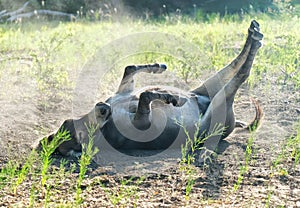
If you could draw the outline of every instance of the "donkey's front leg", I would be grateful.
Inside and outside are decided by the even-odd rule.
[[[139,100],[138,107],[136,113],[132,122],[135,127],[141,130],[145,130],[148,129],[151,125],[151,107],[150,105],[153,100],[160,100],[165,103],[168,104],[172,103],[173,106],[179,107],[183,105],[187,100],[184,98],[166,93],[160,93],[147,91],[142,93],[141,94]]]
[[[117,92],[116,91],[117,94],[122,93],[129,93],[133,91],[134,89],[134,75],[141,72],[152,73],[161,73],[167,69],[167,66],[163,64],[159,64],[155,63],[157,64],[138,65],[132,65],[125,67],[125,69],[121,83]]]

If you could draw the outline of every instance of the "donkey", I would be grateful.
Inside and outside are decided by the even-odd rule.
[[[134,87],[134,75],[141,72],[150,73],[163,73],[168,67],[163,64],[131,65],[126,67],[119,87],[116,93],[104,102],[98,102],[90,112],[79,119],[67,119],[59,129],[70,132],[71,140],[64,142],[55,151],[65,156],[73,152],[78,152],[82,151],[82,144],[88,143],[89,138],[88,131],[88,125],[96,126],[94,146],[101,149],[101,142],[105,141],[115,149],[124,153],[128,150],[164,150],[168,148],[178,148],[186,141],[187,135],[181,132],[183,128],[191,135],[197,134],[198,137],[204,137],[214,132],[216,126],[220,125],[223,127],[221,133],[213,136],[203,143],[209,149],[214,150],[220,140],[226,138],[236,127],[251,128],[260,122],[262,115],[262,111],[257,102],[254,102],[256,110],[256,115],[253,121],[249,125],[235,120],[233,105],[234,99],[238,89],[245,81],[249,76],[256,53],[261,46],[261,42],[263,35],[260,31],[259,23],[253,20],[248,30],[247,38],[243,48],[239,55],[229,64],[208,79],[199,87],[193,90],[187,92],[174,87],[170,88],[157,86],[153,87],[147,87],[137,90]],[[52,134],[46,139],[50,142],[56,134]]]

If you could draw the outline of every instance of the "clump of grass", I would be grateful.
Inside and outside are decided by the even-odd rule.
[[[299,166],[300,150],[300,121],[299,119],[296,129],[296,134],[292,136],[289,137],[283,146],[280,153],[277,156],[272,162],[270,169],[270,177],[268,185],[268,196],[266,199],[266,207],[270,207],[270,201],[273,193],[272,188],[272,183],[271,179],[275,176],[278,175],[283,176],[287,176],[292,169],[297,167],[298,164]],[[289,165],[291,161],[293,163],[292,167],[288,167],[288,163]]]
[[[252,158],[253,152],[253,145],[255,137],[253,132],[251,132],[251,134],[248,140],[245,153],[244,154],[245,160],[245,164],[240,166],[240,169],[237,181],[234,185],[233,189],[235,193],[239,188],[244,178],[244,175],[248,172],[249,166],[250,163]]]
[[[270,207],[270,202],[273,192],[274,191],[269,191],[267,197],[265,205],[266,208]]]
[[[53,162],[53,158],[52,156],[55,151],[62,143],[71,139],[69,132],[61,129],[55,135],[50,142],[46,137],[41,142],[41,148],[40,157],[37,157],[37,152],[34,150],[30,153],[25,162],[20,169],[20,164],[12,161],[8,162],[5,168],[1,168],[0,176],[1,188],[6,186],[12,190],[15,195],[18,188],[25,180],[30,178],[31,186],[29,189],[29,202],[30,206],[35,206],[36,200],[38,200],[38,195],[41,193],[44,200],[43,204],[45,207],[50,206],[51,197],[54,192],[59,189],[61,182],[65,180],[66,177],[71,176],[65,174],[68,172],[72,173],[76,167],[71,165],[70,170],[66,172],[65,165],[69,162],[63,159],[61,160],[59,169],[50,169],[50,167]],[[74,185],[76,192],[75,201],[76,205],[80,205],[83,201],[80,195],[81,193],[81,187],[90,163],[93,157],[97,153],[98,149],[94,149],[94,135],[97,129],[97,126],[91,125],[87,126],[89,139],[89,143],[87,145],[83,145],[83,152],[79,161],[80,169],[76,185]]]
[[[211,156],[214,154],[214,150],[210,150],[205,147],[204,144],[207,139],[217,136],[221,136],[225,129],[222,125],[217,124],[214,128],[211,133],[207,134],[206,132],[200,132],[201,126],[200,127],[200,121],[195,124],[195,131],[192,138],[190,135],[186,127],[178,122],[175,122],[182,127],[187,138],[185,144],[181,146],[181,151],[182,159],[181,157],[180,167],[179,167],[183,174],[187,177],[186,181],[185,194],[186,199],[188,200],[194,184],[195,184],[196,171],[196,167],[194,165],[196,158],[197,153],[204,151],[198,160],[203,159],[203,166],[206,166],[208,160],[211,160]]]
[[[120,185],[116,187],[108,188],[106,188],[103,184],[102,186],[107,194],[108,197],[110,201],[114,207],[119,206],[126,205],[124,206],[128,205],[127,203],[131,201],[132,197],[135,196],[134,199],[134,207],[136,207],[136,202],[138,199],[138,193],[137,195],[138,190],[138,186],[144,181],[145,177],[140,177],[136,180],[134,184],[132,184],[135,177],[134,178],[133,176],[128,179],[121,179],[120,181]]]
[[[17,188],[26,178],[28,174],[28,173],[32,172],[33,165],[36,161],[38,159],[36,159],[37,154],[35,150],[32,150],[28,157],[28,158],[17,175],[17,178],[14,185],[13,186],[13,191],[15,195],[17,191]]]
[[[287,164],[288,161],[292,161],[293,165],[293,169],[294,168],[299,164],[300,154],[300,119],[297,125],[296,134],[292,136],[289,137],[286,142],[283,146],[280,153],[272,163],[271,170],[271,171],[275,171],[278,170],[279,165],[282,164]],[[286,172],[286,168],[282,167],[279,168],[279,173],[283,173]],[[273,176],[274,172],[270,175]]]
[[[299,164],[300,160],[300,119],[298,123],[297,131],[296,135],[294,137],[290,137],[290,138],[287,145],[290,150],[290,157],[294,162],[294,168]]]
[[[51,186],[47,181],[50,175],[48,173],[49,167],[53,161],[53,160],[52,156],[55,151],[62,143],[71,139],[70,134],[69,132],[62,129],[61,129],[54,135],[53,140],[49,142],[47,138],[44,138],[41,142],[42,149],[41,154],[42,165],[41,170],[41,185],[43,189],[43,195],[45,199],[45,205],[46,207],[48,203],[50,198],[50,194]]]
[[[180,164],[180,169],[183,174],[183,175],[187,176],[186,183],[185,192],[185,196],[186,200],[188,200],[194,184],[195,183],[195,179],[194,179],[196,171],[195,166],[192,165],[195,161],[195,150],[198,148],[194,143],[195,138],[197,141],[197,136],[199,132],[200,128],[199,121],[196,125],[196,131],[193,138],[192,139],[187,129],[182,125],[181,126],[183,127],[185,134],[187,137],[186,143],[185,144],[181,146],[181,154],[182,156]],[[200,142],[204,143],[204,140]],[[188,152],[191,150],[191,153]]]
[[[62,143],[71,139],[70,134],[70,133],[62,129],[58,131],[53,138],[53,140],[49,142],[46,138],[41,141],[42,150],[41,153],[42,162],[41,177],[41,184],[43,187],[46,183],[48,176],[47,174],[49,167],[53,161],[52,157],[51,157],[55,151]]]
[[[64,94],[65,90],[71,87],[68,73],[63,63],[58,63],[57,56],[62,49],[64,43],[73,35],[72,31],[67,29],[66,32],[55,32],[51,33],[50,37],[40,37],[37,43],[39,47],[39,51],[32,50],[30,54],[33,59],[34,67],[33,73],[33,77],[37,83],[37,87],[41,94],[42,99],[40,105],[46,109],[53,99],[59,99],[64,98]]]
[[[80,195],[81,195],[82,190],[81,189],[82,183],[86,174],[87,170],[88,170],[88,166],[91,162],[92,158],[97,154],[98,150],[96,147],[94,150],[94,146],[95,132],[97,131],[98,127],[98,125],[94,125],[90,124],[91,125],[86,125],[86,127],[88,131],[88,135],[89,141],[87,145],[85,144],[83,144],[83,149],[80,160],[79,159],[80,170],[79,175],[77,180],[76,193],[76,204],[78,205],[82,203],[84,201],[83,200]]]
[[[41,142],[41,147],[40,158],[36,150],[32,150],[25,160],[21,163],[14,161],[9,161],[5,167],[1,169],[0,176],[0,180],[1,184],[0,188],[6,187],[12,190],[13,194],[17,194],[18,188],[22,185],[24,181],[30,179],[31,183],[30,192],[29,202],[31,206],[34,206],[37,194],[42,193],[45,200],[44,204],[46,207],[50,199],[50,190],[56,185],[51,181],[49,183],[49,179],[56,176],[56,171],[49,175],[49,168],[53,161],[52,155],[58,146],[65,141],[70,140],[70,135],[67,131],[60,130],[54,137],[52,141],[48,141],[45,137]]]
[[[10,160],[12,161],[8,161],[8,163],[1,169],[0,174],[0,189],[4,188],[7,184],[11,183],[12,180],[17,176],[18,172],[19,164],[14,161]]]

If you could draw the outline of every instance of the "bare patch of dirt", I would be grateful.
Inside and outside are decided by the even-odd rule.
[[[250,121],[255,114],[253,105],[249,99],[250,96],[258,100],[264,111],[264,117],[262,125],[255,133],[254,148],[248,170],[244,175],[239,188],[234,192],[234,186],[237,182],[241,166],[245,164],[245,150],[250,133],[238,129],[220,144],[218,155],[208,167],[196,167],[195,181],[190,196],[186,197],[186,176],[179,168],[180,150],[171,150],[164,152],[163,156],[155,157],[143,157],[133,161],[113,162],[104,166],[93,164],[81,188],[83,189],[84,207],[110,207],[115,188],[121,186],[121,181],[131,178],[130,183],[137,186],[134,197],[130,196],[131,200],[123,202],[127,208],[136,205],[140,207],[178,207],[182,206],[193,207],[207,206],[212,207],[262,207],[268,204],[272,206],[300,207],[300,166],[293,167],[293,161],[287,160],[283,166],[288,169],[284,175],[271,170],[272,163],[280,153],[283,143],[295,132],[295,128],[299,118],[300,106],[300,93],[290,85],[281,85],[272,80],[263,80],[250,90],[245,84],[240,91],[235,103],[235,110],[237,118],[244,121]],[[72,117],[71,101],[63,100],[53,102],[47,110],[43,109],[39,102],[40,94],[36,89],[35,83],[21,72],[16,72],[1,77],[0,106],[0,167],[19,156],[28,154],[30,147],[36,140],[56,130],[64,120]],[[0,206],[25,206],[29,204],[29,195],[30,179],[18,188],[19,195],[9,195],[5,188],[1,192]],[[75,183],[78,175],[78,169],[57,187],[57,191],[49,201],[63,203],[68,199],[74,198],[75,190],[69,190],[68,187]],[[178,82],[171,76],[166,76],[160,79],[162,84],[168,79],[168,84],[178,86]],[[43,196],[38,196],[36,206],[42,205]],[[55,161],[54,169],[59,167],[59,156]],[[127,183],[126,188],[131,186]]]

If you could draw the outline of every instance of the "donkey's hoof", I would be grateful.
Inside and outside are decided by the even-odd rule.
[[[260,31],[260,27],[259,23],[255,20],[252,20],[249,28],[249,29],[252,33],[253,32],[255,28],[257,31]]]
[[[263,39],[263,34],[261,33],[256,29],[254,29],[254,31],[252,35],[252,39],[255,40],[259,41]]]
[[[177,96],[172,95],[168,94],[164,95],[166,96],[166,98],[165,102],[168,104],[172,103],[173,106],[176,106],[178,103],[179,97]]]
[[[155,74],[156,73],[161,73],[165,71],[166,71],[167,67],[165,64],[155,64],[155,68],[151,71]]]
[[[167,69],[167,65],[163,64],[159,64],[159,67],[165,70]]]

